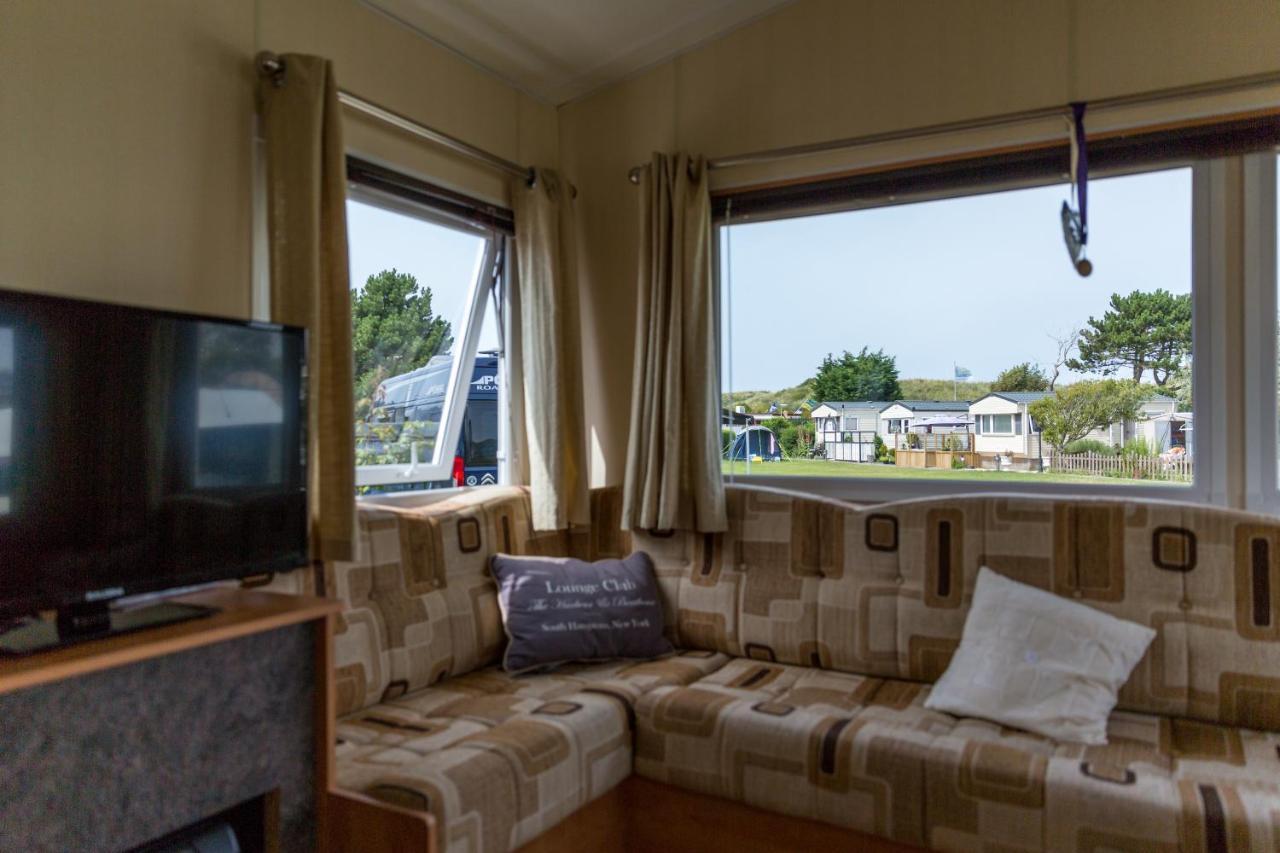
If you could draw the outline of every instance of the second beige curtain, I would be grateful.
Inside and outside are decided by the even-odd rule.
[[[345,160],[336,83],[331,62],[320,57],[286,54],[283,75],[260,77],[259,92],[267,159],[269,242],[272,316],[275,321],[308,329],[308,469],[313,559],[328,561],[351,559],[355,523],[353,366],[345,201]]]
[[[520,379],[520,388],[512,387],[513,414],[523,410],[523,446],[515,449],[515,457],[526,472],[531,489],[533,525],[535,530],[555,530],[589,522],[581,350],[572,222],[573,203],[568,187],[554,171],[538,169],[532,188],[521,178],[513,182],[512,193],[515,228],[516,281],[508,305],[513,340],[507,343],[517,356],[510,371]]]
[[[711,211],[707,166],[702,158],[656,154],[641,175],[642,200],[636,337],[629,444],[624,486],[623,527],[629,529],[691,529],[706,532],[724,531],[727,527],[720,454],[715,308],[711,261]]]

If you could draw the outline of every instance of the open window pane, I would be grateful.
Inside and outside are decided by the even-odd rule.
[[[352,293],[357,484],[362,494],[460,484],[497,483],[497,413],[498,337],[488,298],[494,257],[493,237],[487,232],[449,224],[405,205],[381,205],[375,199],[353,198],[347,202]],[[448,442],[449,429],[458,437]]]
[[[1190,167],[1092,180],[1089,185],[1089,278],[1077,275],[1064,246],[1059,209],[1070,187],[1051,185],[721,227],[723,437],[726,474],[933,479],[978,482],[1188,485],[1194,478],[1192,386],[1192,180]]]

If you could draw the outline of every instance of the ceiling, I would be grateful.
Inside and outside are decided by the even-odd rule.
[[[492,72],[539,99],[558,106],[674,56],[793,1],[787,0],[362,0],[369,5]]]

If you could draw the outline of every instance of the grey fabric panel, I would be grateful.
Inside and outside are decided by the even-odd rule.
[[[280,788],[282,850],[314,849],[314,688],[312,626],[297,625],[0,696],[0,851],[125,851],[270,790]]]

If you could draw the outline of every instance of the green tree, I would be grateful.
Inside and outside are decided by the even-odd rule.
[[[828,355],[823,361],[813,382],[814,397],[819,400],[831,401],[840,400],[875,400],[890,401],[902,398],[895,358],[879,350],[872,352],[866,346],[856,355],[846,351],[838,359]]]
[[[381,381],[425,365],[435,355],[449,351],[453,342],[450,323],[433,312],[432,293],[429,287],[420,287],[414,275],[390,269],[369,277],[363,289],[351,293],[352,309],[355,391],[358,417],[364,418],[368,413],[374,392]]]
[[[1161,288],[1151,292],[1135,291],[1126,296],[1112,294],[1109,309],[1100,318],[1090,317],[1088,325],[1080,334],[1077,357],[1067,361],[1067,366],[1074,370],[1112,375],[1122,370],[1129,370],[1135,383],[1141,383],[1149,370],[1156,386],[1163,386],[1190,354],[1192,339],[1191,319],[1192,315],[1190,294],[1175,295]]]
[[[1040,429],[1046,442],[1059,452],[1063,452],[1068,445],[1082,438],[1095,429],[1136,417],[1141,402],[1150,395],[1150,389],[1126,380],[1105,379],[1082,381],[1059,387],[1054,394],[1031,403],[1028,411]]]
[[[1015,365],[1001,372],[991,385],[991,391],[1044,391],[1049,389],[1051,379],[1046,372],[1037,364],[1029,362],[1025,362]]]
[[[1193,379],[1191,361],[1187,360],[1171,374],[1163,392],[1176,398],[1178,409],[1182,411],[1191,411],[1193,407]]]

